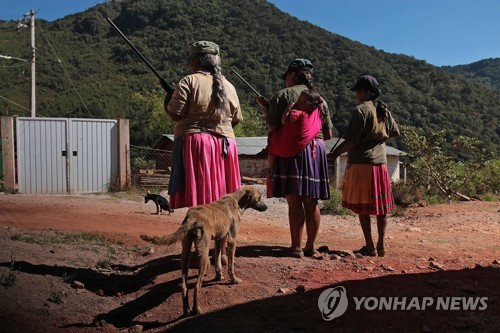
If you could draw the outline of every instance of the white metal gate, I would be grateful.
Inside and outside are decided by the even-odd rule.
[[[37,118],[19,117],[16,126],[17,148],[18,183],[19,193],[38,193],[43,194],[99,192],[108,190],[110,183],[118,177],[118,133],[116,120],[89,119]]]

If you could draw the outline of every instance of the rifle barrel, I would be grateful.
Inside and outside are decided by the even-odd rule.
[[[115,30],[127,43],[143,61],[157,77],[160,81],[163,88],[169,93],[174,90],[170,87],[170,86],[159,74],[143,55],[141,53],[129,40],[123,33],[114,23],[110,18],[107,18],[107,20]]]
[[[233,69],[231,67],[231,71],[235,74],[237,75],[237,77],[241,79],[255,94],[259,97],[263,96],[251,85],[237,72]]]

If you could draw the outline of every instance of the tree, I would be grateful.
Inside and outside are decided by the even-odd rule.
[[[402,126],[402,136],[406,151],[412,160],[410,168],[413,172],[414,181],[422,185],[433,184],[437,187],[437,189],[447,196],[450,201],[453,194],[465,200],[476,200],[461,192],[468,188],[469,183],[480,181],[482,178],[481,173],[488,163],[487,155],[483,149],[479,148],[480,143],[479,139],[462,136],[458,136],[450,142],[447,141],[448,134],[445,130],[433,131],[425,135],[423,129],[409,126]],[[449,145],[448,153],[444,153],[443,146]]]

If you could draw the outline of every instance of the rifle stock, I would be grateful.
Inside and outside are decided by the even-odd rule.
[[[169,94],[173,93],[173,89],[159,74],[147,60],[140,52],[128,39],[123,33],[114,23],[110,18],[107,18],[107,20],[114,29],[127,43],[143,61],[149,68],[157,77],[159,80],[160,84],[165,91]]]

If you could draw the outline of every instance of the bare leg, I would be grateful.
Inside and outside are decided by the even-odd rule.
[[[305,209],[305,216],[306,226],[307,240],[304,250],[315,250],[315,241],[316,241],[320,226],[320,221],[321,217],[319,208],[317,200],[309,197],[303,197],[303,201]]]
[[[371,224],[370,215],[359,215],[359,219],[363,233],[365,240],[366,247],[369,249],[374,249],[375,247],[372,239],[371,232]]]
[[[379,254],[379,256],[384,256],[385,254],[384,241],[387,223],[387,215],[385,214],[383,215],[377,215],[377,223],[378,235],[377,250]]]
[[[305,221],[304,211],[300,197],[296,195],[287,195],[286,197],[288,205],[288,210],[289,220],[291,239],[291,251],[301,251],[301,246],[303,229]]]

